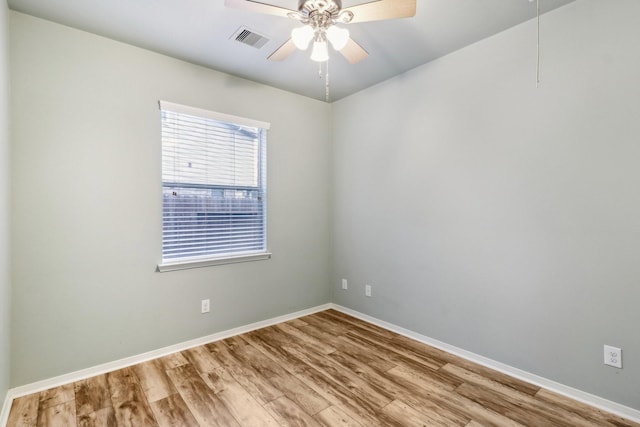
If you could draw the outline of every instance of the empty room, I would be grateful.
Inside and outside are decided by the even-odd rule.
[[[640,426],[640,51],[639,0],[6,0],[0,9],[0,426]]]

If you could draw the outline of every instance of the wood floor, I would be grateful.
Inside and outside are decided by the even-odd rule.
[[[8,426],[361,426],[537,426],[640,426],[636,424],[480,366],[333,310],[323,312],[188,350],[148,362],[17,399],[13,403]]]

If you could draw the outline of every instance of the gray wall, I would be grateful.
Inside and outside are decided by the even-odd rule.
[[[640,341],[638,337],[640,289],[640,105],[639,2],[635,0],[581,0],[541,17],[542,85],[535,89],[536,22],[529,22],[333,104],[334,142],[334,301],[338,303],[448,343],[640,410]],[[624,349],[624,370],[618,370],[603,365],[603,343]],[[364,298],[364,283],[373,285],[373,298]],[[351,282],[347,292],[339,289],[342,276]]]
[[[10,340],[10,297],[9,248],[10,244],[9,235],[9,145],[8,72],[7,56],[8,32],[7,18],[8,14],[6,2],[1,2],[0,7],[0,402],[4,401],[5,394],[9,386],[10,368],[10,352],[9,348]]]
[[[12,386],[17,386],[261,320],[330,302],[329,219],[330,105],[237,78],[15,12],[10,12],[11,36],[12,131],[13,299]],[[268,149],[268,231],[272,260],[164,273],[154,272],[161,255],[161,216],[159,99],[180,103],[270,122]],[[201,298],[211,298],[211,313],[203,316],[199,311]]]

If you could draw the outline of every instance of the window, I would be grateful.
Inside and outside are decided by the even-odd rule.
[[[162,262],[159,266],[159,271],[164,271],[208,265],[268,258],[266,242],[266,141],[269,124],[161,101],[162,171],[163,204],[162,215]]]

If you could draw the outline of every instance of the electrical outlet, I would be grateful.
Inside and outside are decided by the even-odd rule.
[[[371,285],[365,285],[365,296],[370,297],[372,296],[372,290]]]
[[[342,282],[342,288],[343,290],[347,290],[348,288],[348,284],[347,279],[344,279],[343,277]]]
[[[204,299],[202,300],[201,301],[201,313],[206,313],[210,312],[210,300],[208,299]]]
[[[622,349],[606,345],[604,345],[604,364],[618,368],[622,368]]]

